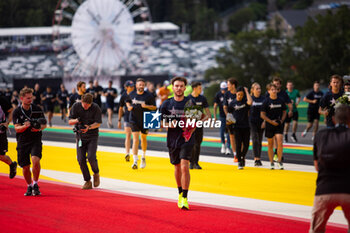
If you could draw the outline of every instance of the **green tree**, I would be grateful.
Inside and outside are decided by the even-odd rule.
[[[254,12],[252,8],[247,7],[239,10],[229,18],[228,25],[229,23],[229,31],[232,33],[237,33],[241,31],[250,21],[254,20],[255,14],[254,16]]]

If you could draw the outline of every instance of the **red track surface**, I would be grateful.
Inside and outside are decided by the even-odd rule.
[[[266,232],[291,233],[308,232],[309,222],[300,221],[262,215],[202,206],[190,204],[190,211],[179,210],[175,202],[138,197],[110,192],[94,190],[82,190],[78,187],[70,186],[48,182],[40,181],[40,189],[43,195],[38,197],[25,197],[26,186],[24,180],[19,178],[12,180],[0,175],[0,232],[8,233],[29,232],[85,232],[101,232],[105,233],[112,232],[160,232],[164,233],[177,232],[213,232],[217,233],[226,232],[252,233],[257,232]],[[347,232],[343,229],[332,226],[327,228],[327,232]]]

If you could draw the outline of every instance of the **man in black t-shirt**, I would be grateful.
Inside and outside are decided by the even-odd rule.
[[[11,105],[6,99],[5,97],[1,96],[0,97],[0,160],[9,165],[10,169],[9,178],[11,179],[15,177],[17,168],[17,163],[12,161],[10,157],[5,154],[8,150],[8,145],[7,134],[8,126],[12,119],[12,113],[13,109]]]
[[[343,90],[341,89],[343,80],[342,79],[339,75],[333,75],[332,77],[331,75],[330,87],[331,89],[321,98],[320,102],[319,113],[324,115],[326,117],[326,121],[327,127],[334,127],[335,125],[332,118],[334,115],[334,106],[337,99],[343,95]]]
[[[339,105],[335,110],[335,117],[336,127],[324,129],[320,131],[315,135],[313,152],[314,156],[314,163],[315,167],[318,172],[316,191],[314,201],[314,206],[312,212],[312,216],[309,233],[325,232],[328,219],[337,206],[341,206],[348,223],[348,228],[350,232],[350,157],[348,152],[350,151],[350,106],[346,105]]]
[[[277,145],[277,149],[278,163],[280,170],[284,169],[282,161],[283,145],[283,123],[286,117],[286,106],[284,101],[277,97],[277,89],[276,85],[272,84],[268,84],[267,88],[269,95],[263,103],[261,110],[261,118],[266,121],[266,128],[265,135],[268,141],[268,154],[271,165],[270,169],[274,169],[273,152],[274,141],[276,137]]]
[[[13,111],[13,121],[16,131],[17,147],[18,165],[23,168],[23,175],[28,186],[27,191],[24,195],[27,196],[36,196],[41,194],[39,190],[38,182],[41,168],[40,163],[42,156],[42,132],[46,127],[46,120],[41,108],[36,105],[32,104],[33,98],[33,89],[27,88],[23,88],[20,92],[20,97],[22,104]],[[33,164],[31,173],[30,166],[30,156]],[[33,184],[32,181],[32,173],[33,175]]]
[[[42,107],[42,99],[41,101],[42,95],[41,97],[42,92],[40,91],[40,87],[39,83],[37,83],[34,85],[34,89],[33,98],[34,96],[33,104],[38,105],[36,106]]]
[[[214,98],[214,116],[215,122],[217,119],[217,107],[219,107],[219,112],[221,124],[220,131],[221,144],[222,144],[221,150],[221,154],[227,154],[227,155],[231,154],[231,146],[229,134],[227,131],[226,122],[226,116],[223,108],[224,102],[225,94],[227,91],[227,82],[221,82],[220,87],[221,90],[217,92]],[[226,146],[225,143],[225,133],[227,138],[226,142]]]
[[[103,94],[103,87],[99,85],[98,80],[95,80],[94,83],[94,89],[96,94],[96,98],[94,100],[95,103],[98,104],[98,105],[101,109],[102,107],[101,95]]]
[[[61,119],[65,122],[66,122],[67,108],[68,96],[68,92],[65,88],[64,84],[61,84],[60,87],[60,89],[57,94],[57,99],[60,105],[61,113]]]
[[[323,97],[323,93],[320,89],[320,85],[318,81],[315,81],[313,85],[313,90],[308,93],[304,98],[303,100],[308,103],[309,103],[307,111],[307,115],[308,123],[305,130],[301,133],[301,137],[305,137],[308,131],[312,128],[314,123],[315,123],[315,127],[314,127],[312,139],[313,139],[315,135],[318,130],[320,115],[318,111],[321,98]]]
[[[126,105],[126,101],[128,97],[129,94],[133,91],[134,91],[134,82],[130,80],[127,80],[125,84],[125,90],[126,90],[122,95],[119,102],[118,121],[118,128],[121,129],[121,122],[123,114],[124,114],[124,127],[126,136],[125,141],[125,145],[126,153],[125,158],[126,162],[130,162],[130,154],[131,136],[132,132],[131,129],[131,125],[129,121],[129,117],[130,113],[127,108]]]
[[[108,86],[109,87],[104,90],[104,95],[106,98],[106,105],[108,117],[108,121],[107,124],[109,128],[113,128],[113,124],[112,122],[114,106],[114,101],[117,96],[117,91],[116,89],[112,87],[113,83],[110,79]]]
[[[53,115],[56,100],[56,96],[53,92],[51,87],[49,86],[47,86],[46,91],[42,93],[42,99],[44,104],[44,108],[48,115],[48,123],[51,128],[52,126],[52,120],[51,122]]]
[[[126,101],[127,108],[130,113],[129,117],[129,121],[131,125],[131,127],[133,138],[133,147],[132,145],[133,152],[133,156],[134,162],[132,166],[133,170],[138,168],[138,157],[139,137],[141,131],[141,146],[143,153],[140,167],[145,169],[146,163],[146,159],[145,159],[147,147],[147,138],[148,130],[143,128],[143,113],[146,111],[152,111],[156,110],[156,106],[155,99],[149,92],[144,91],[145,85],[145,80],[139,77],[136,81],[136,90],[130,93]]]
[[[202,90],[202,86],[200,82],[194,82],[191,84],[192,88],[192,93],[187,97],[190,97],[195,104],[195,105],[199,106],[201,111],[203,115],[201,121],[205,121],[210,118],[211,118],[211,114],[208,107],[209,107],[207,100],[203,95],[201,95]],[[200,151],[200,147],[203,140],[203,127],[197,127],[195,130],[194,134],[195,140],[195,144],[192,153],[191,161],[190,165],[190,169],[202,169],[198,162],[199,162]]]
[[[190,182],[189,162],[191,158],[192,151],[195,141],[193,135],[186,141],[183,135],[185,128],[184,123],[184,109],[189,101],[193,103],[189,97],[185,97],[184,93],[187,83],[186,79],[182,77],[176,77],[171,80],[174,96],[174,97],[168,99],[163,102],[160,108],[162,121],[162,126],[168,129],[167,136],[167,146],[169,151],[170,161],[174,166],[175,170],[175,178],[177,185],[179,194],[178,203],[178,207],[181,209],[189,209],[188,201],[187,198]]]
[[[83,94],[84,95],[86,91],[86,83],[82,81],[79,81],[77,84],[77,93],[72,94],[69,98],[69,110],[70,110],[74,103],[77,102],[81,102],[81,98]]]
[[[86,160],[88,160],[90,164],[92,170],[94,174],[93,177],[93,183],[94,187],[98,187],[100,183],[99,169],[96,154],[97,149],[99,132],[98,128],[99,128],[102,122],[102,117],[101,110],[97,104],[93,102],[93,96],[88,93],[83,95],[80,102],[75,103],[72,107],[70,111],[69,118],[69,125],[75,125],[74,130],[76,134],[77,152],[77,159],[79,163],[85,182],[81,189],[92,189],[92,185],[90,173],[87,164]]]
[[[236,97],[236,89],[238,85],[237,79],[231,78],[227,80],[227,84],[228,90],[225,94],[224,97],[224,104],[223,108],[227,119],[228,110],[228,106]],[[238,162],[238,160],[236,156],[236,146],[234,136],[234,132],[230,131],[232,132],[229,132],[230,136],[230,140],[232,149],[232,153],[234,154],[234,162]]]

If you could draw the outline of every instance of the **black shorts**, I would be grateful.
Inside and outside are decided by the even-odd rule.
[[[114,104],[115,106],[114,102],[106,102],[106,108],[108,109],[112,109],[113,111],[114,107]]]
[[[234,125],[236,124],[229,124],[231,125],[226,125],[227,131],[228,129],[229,134],[234,134]]]
[[[6,133],[0,133],[0,155],[5,155],[8,150],[8,142]]]
[[[124,127],[131,127],[131,123],[129,122],[124,121]]]
[[[35,156],[41,159],[42,157],[42,142],[40,141],[33,141],[35,142],[28,143],[22,144],[24,143],[17,143],[17,158],[19,166],[22,167],[27,166],[31,164],[30,156]]]
[[[140,130],[142,134],[148,134],[149,130],[148,129],[144,129],[143,126],[138,125],[140,124],[132,123],[130,121],[130,125],[132,132],[140,132]]]
[[[49,104],[45,105],[45,108],[46,112],[54,112],[54,104]]]
[[[266,122],[265,133],[265,137],[268,138],[272,138],[277,134],[283,134],[284,126],[284,124],[281,124],[277,126],[274,126]]]
[[[320,115],[318,111],[318,109],[314,110],[308,110],[307,113],[307,119],[309,123],[310,121],[310,123],[314,121],[314,120],[318,120],[320,119]]]
[[[181,159],[187,160],[191,160],[193,146],[195,145],[191,144],[184,144],[179,148],[168,148],[169,152],[170,160],[171,164],[176,165],[180,163]]]
[[[298,121],[298,112],[293,112],[293,116],[292,117],[288,117],[288,113],[285,120],[286,123],[290,123],[293,119],[293,121]]]
[[[60,104],[60,109],[67,109],[67,103],[62,103],[64,104]]]

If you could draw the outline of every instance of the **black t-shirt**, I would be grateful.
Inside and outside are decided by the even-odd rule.
[[[94,99],[94,103],[96,101],[97,104],[100,105],[101,105],[101,94],[99,93],[103,92],[104,88],[103,90],[102,86],[94,86],[94,89],[97,94],[96,97],[96,99]]]
[[[350,194],[350,157],[348,152],[350,151],[350,130],[345,126],[335,126],[337,127],[320,130],[315,136],[314,141],[314,148],[313,152],[314,156],[314,160],[317,160],[319,169],[318,173],[317,182],[316,195],[335,193],[346,193]]]
[[[33,95],[35,98],[33,101],[33,104],[37,105],[41,105],[42,104],[41,99],[41,94],[43,94],[39,91],[35,91],[34,90]]]
[[[184,108],[186,104],[189,100],[193,104],[194,104],[190,97],[183,97],[185,98],[181,101],[176,101],[172,98],[165,100],[162,104],[160,108],[161,118],[163,122],[163,118],[167,123],[171,120],[175,120],[177,121],[184,120]],[[193,145],[195,141],[194,136],[192,135],[189,141],[185,143],[185,140],[182,134],[184,132],[182,127],[181,129],[178,124],[176,128],[168,128],[167,137],[167,147],[170,148],[180,148],[186,144],[187,145]]]
[[[62,104],[66,104],[67,102],[68,92],[67,90],[61,91],[63,90],[59,90],[57,94],[57,95],[59,99],[60,100],[64,103]]]
[[[8,116],[8,112],[12,107],[12,105],[7,101],[5,97],[1,96],[0,97],[0,123],[2,123],[6,122],[6,117]],[[6,133],[6,131],[1,131],[0,129],[0,134]]]
[[[145,109],[141,107],[142,102],[143,103],[147,105],[151,105],[156,106],[155,99],[150,93],[146,91],[141,94],[142,95],[137,94],[136,90],[129,94],[127,100],[125,101],[133,105],[133,109],[130,113],[129,118],[129,122],[134,123],[138,125],[143,125],[143,112],[146,111],[150,111],[149,109]]]
[[[45,118],[44,113],[43,113],[41,108],[36,105],[32,104],[29,110],[26,110],[20,106],[15,109],[13,113],[13,125],[18,124],[22,125],[27,121],[31,119],[34,119]],[[36,132],[32,132],[31,130],[31,126],[24,131],[24,132],[20,133],[16,133],[17,142],[26,143],[30,143],[34,141],[41,140],[42,135],[42,131]]]
[[[247,101],[245,97],[243,100],[239,101],[236,100],[238,99],[234,99],[228,106],[228,112],[233,114],[234,118],[236,119],[236,123],[234,125],[235,128],[249,128],[249,122],[248,118],[250,106],[247,103]]]
[[[117,94],[117,90],[114,88],[107,88],[104,90],[105,91],[103,92],[107,94],[106,98],[106,102],[109,103],[114,103],[114,101],[115,97],[113,95]]]
[[[45,97],[44,104],[47,105],[54,105],[54,102],[51,101],[56,98],[56,95],[52,92],[46,92],[46,90],[43,94],[44,99]]]
[[[70,119],[75,119],[80,118],[80,124],[84,125],[90,125],[94,123],[102,123],[102,115],[100,107],[95,103],[92,103],[89,109],[87,110],[84,109],[81,102],[76,102],[72,107],[70,111],[69,118]],[[79,137],[81,137],[81,139],[90,139],[98,137],[98,135],[99,129],[97,128],[95,129],[91,129],[84,133],[79,134]]]
[[[86,91],[86,93],[92,94],[95,99],[95,95],[96,91],[94,87],[90,88],[89,87]]]
[[[224,97],[224,104],[222,105],[227,106],[235,99],[236,99],[236,94],[232,94],[230,91],[226,91],[228,92],[225,92]]]
[[[11,103],[12,95],[12,91],[5,91],[3,94],[3,95],[6,99],[7,101]]]
[[[323,93],[322,91],[316,92],[313,90],[309,92],[306,96],[307,99],[312,100],[317,100],[317,102],[315,104],[311,103],[309,103],[308,108],[309,111],[318,111],[321,98],[323,97]]]
[[[330,91],[329,91],[321,98],[320,103],[320,107],[323,109],[329,109],[329,113],[326,118],[328,128],[329,127],[333,127],[334,125],[332,118],[334,115],[334,106],[336,102],[337,99],[343,95],[343,91],[342,90],[335,94]]]
[[[250,113],[249,118],[250,122],[260,125],[262,124],[263,120],[260,116],[261,111],[263,102],[264,102],[265,98],[266,97],[261,96],[259,97],[255,97],[253,94],[252,99],[253,101],[250,109]]]
[[[80,102],[82,95],[77,94],[79,93],[75,93],[71,95],[69,99],[69,108],[71,108],[77,101],[78,99]]]
[[[223,93],[220,91],[218,92],[217,92],[214,98],[214,103],[218,103],[217,104],[219,108],[219,111],[220,117],[226,117],[225,113],[223,109],[224,102],[224,98],[225,98]]]
[[[267,97],[264,101],[261,108],[261,111],[266,113],[266,116],[271,120],[280,120],[282,119],[283,111],[287,110],[286,109],[286,106],[284,101],[278,97],[276,99],[272,99],[269,97]]]
[[[119,106],[123,108],[124,110],[124,122],[129,122],[129,117],[130,113],[127,108],[126,105],[126,101],[128,97],[128,96],[127,92],[124,92],[121,97],[119,102]]]
[[[204,95],[199,95],[196,97],[192,96],[192,94],[190,94],[189,97],[193,100],[194,104],[201,107],[202,109],[202,111],[205,115],[204,109],[209,107],[206,97],[202,96]]]

